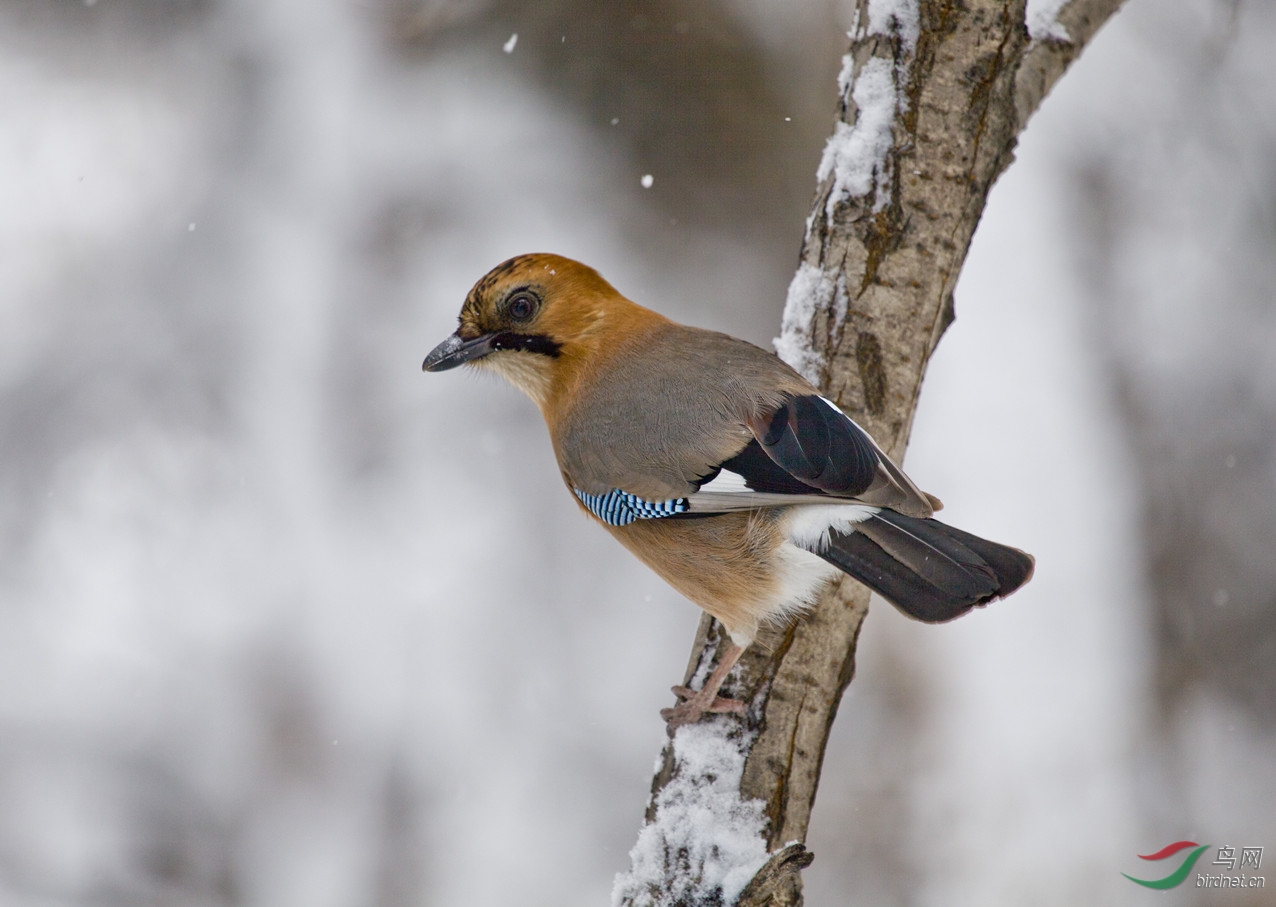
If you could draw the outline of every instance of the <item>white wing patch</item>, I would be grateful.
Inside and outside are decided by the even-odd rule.
[[[754,493],[746,484],[744,477],[739,474],[726,469],[721,469],[718,474],[713,480],[700,486],[699,493],[709,492],[714,493]]]

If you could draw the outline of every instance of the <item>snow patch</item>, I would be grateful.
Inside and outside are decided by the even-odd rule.
[[[830,220],[837,205],[850,196],[864,196],[874,191],[873,212],[881,211],[889,199],[890,175],[888,155],[893,145],[893,124],[898,113],[907,109],[907,100],[899,86],[904,84],[920,30],[918,0],[871,0],[863,18],[857,10],[855,29],[847,34],[857,41],[868,35],[880,35],[899,38],[904,50],[899,63],[884,57],[871,57],[857,69],[853,53],[845,54],[838,78],[839,91],[848,104],[853,103],[856,111],[854,125],[839,122],[827,143],[816,174],[821,183],[832,174],[834,181],[826,206],[826,215]]]
[[[839,97],[846,98],[851,90],[854,74],[854,61],[853,54],[847,52],[842,59],[842,66],[837,79],[837,83],[839,92]]]
[[[909,52],[914,51],[920,31],[919,9],[918,0],[871,0],[868,6],[866,29],[866,34],[889,35],[898,34]]]
[[[657,797],[655,819],[643,828],[630,854],[632,869],[616,876],[612,894],[612,907],[671,907],[676,904],[732,904],[769,856],[766,846],[764,804],[762,800],[741,800],[738,791],[751,738],[735,739],[727,734],[732,725],[725,722],[707,721],[679,728],[672,742],[676,773]]]
[[[1070,42],[1071,38],[1066,28],[1057,19],[1058,13],[1068,0],[1029,0],[1026,12],[1026,24],[1032,41],[1051,40]]]
[[[873,212],[880,211],[888,202],[890,190],[890,172],[887,156],[893,145],[893,125],[900,103],[895,80],[895,65],[888,59],[873,57],[866,62],[854,79],[851,97],[857,110],[854,126],[839,121],[825,147],[816,177],[822,182],[831,175],[834,181],[826,206],[826,215],[831,221],[836,206],[848,197],[865,196],[875,190]],[[848,53],[843,73],[852,65]]]
[[[838,122],[823,151],[817,174],[819,182],[832,181],[825,206],[825,218],[831,222],[836,208],[848,198],[873,195],[873,213],[880,211],[889,203],[892,179],[890,153],[894,145],[894,122],[899,113],[907,109],[907,100],[898,86],[903,85],[919,33],[918,0],[870,0],[864,17],[857,9],[852,39],[873,33],[899,37],[907,53],[901,63],[881,57],[871,57],[857,69],[852,52],[845,55],[837,81],[841,94],[855,109],[855,124]],[[813,322],[818,311],[831,309],[834,330],[840,329],[848,315],[849,299],[843,275],[835,280],[819,268],[803,262],[790,284],[779,337],[772,341],[779,356],[813,384],[819,384],[823,362],[813,343]],[[805,223],[809,238],[817,215],[814,211]]]
[[[816,313],[830,304],[835,294],[835,281],[819,268],[804,261],[799,267],[789,286],[782,318],[781,335],[772,341],[779,357],[810,382],[818,385],[820,378],[821,358],[813,346],[813,327]]]

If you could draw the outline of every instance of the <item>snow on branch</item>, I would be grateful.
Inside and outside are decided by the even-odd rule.
[[[807,380],[818,386],[822,369],[822,357],[815,348],[812,341],[817,312],[828,307],[834,291],[834,282],[821,268],[802,262],[790,284],[782,317],[780,336],[773,341],[777,354]]]
[[[851,33],[852,49],[844,57],[838,83],[843,115],[826,144],[816,173],[824,197],[825,229],[832,229],[839,210],[853,210],[857,216],[876,215],[891,203],[897,143],[896,126],[898,118],[909,109],[906,87],[920,31],[918,0],[869,0]],[[834,307],[832,329],[839,330],[846,311],[845,278],[840,263],[802,263],[789,286],[779,337],[773,341],[778,354],[808,380],[820,385],[826,354],[815,346],[814,335],[821,314]],[[807,223],[807,244],[817,226],[814,213]]]
[[[769,857],[763,801],[742,799],[739,793],[745,760],[754,737],[741,733],[739,725],[721,718],[679,728],[672,742],[675,775],[656,795],[653,819],[642,829],[631,853],[632,870],[616,877],[612,897],[613,907],[673,907],[677,905],[732,905]]]
[[[853,68],[853,57],[848,53],[844,58],[844,74],[853,85],[851,95],[857,114],[854,125],[839,121],[826,144],[816,177],[822,183],[832,178],[832,187],[825,206],[826,217],[831,221],[837,206],[850,196],[874,196],[872,208],[875,212],[885,206],[889,197],[889,154],[894,143],[893,125],[902,100],[896,84],[895,66],[891,60],[872,56],[853,79],[847,72]]]
[[[868,0],[866,15],[859,17],[855,27],[848,35],[859,48],[873,35],[889,39],[882,47],[887,56],[875,54],[857,65],[854,50],[844,56],[838,83],[843,108],[854,113],[853,122],[839,121],[826,144],[817,173],[817,179],[822,185],[833,179],[825,206],[826,217],[831,223],[837,206],[850,197],[873,195],[872,210],[879,211],[889,200],[890,153],[894,144],[893,128],[897,114],[907,110],[908,102],[904,89],[920,29],[917,0]]]
[[[1070,41],[1068,29],[1058,20],[1059,13],[1067,0],[1029,0],[1026,13],[1026,22],[1030,36],[1033,41],[1051,40],[1060,41]]]

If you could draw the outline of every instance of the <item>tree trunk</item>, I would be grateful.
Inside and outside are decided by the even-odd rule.
[[[1072,0],[1030,36],[1022,0],[859,0],[858,21],[840,79],[839,120],[824,152],[797,273],[789,289],[777,351],[860,423],[898,463],[904,455],[926,364],[954,314],[953,289],[992,184],[1011,161],[1018,134],[1055,82],[1121,0]],[[750,704],[748,715],[704,722],[735,762],[694,759],[679,737],[665,748],[631,872],[617,880],[615,903],[629,905],[801,905],[800,871],[812,858],[803,848],[825,747],[842,693],[853,676],[856,639],[868,606],[869,591],[848,578],[830,589],[818,606],[771,642],[748,649],[724,690]],[[717,657],[722,628],[706,616],[696,639],[686,681],[698,686]],[[739,824],[757,816],[757,848],[713,841],[715,823]],[[689,804],[715,819],[687,829]]]

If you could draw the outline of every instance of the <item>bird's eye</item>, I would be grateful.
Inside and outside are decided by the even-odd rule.
[[[535,314],[538,304],[537,298],[531,292],[519,292],[510,298],[507,304],[506,311],[511,320],[518,321],[525,321],[529,319]]]

